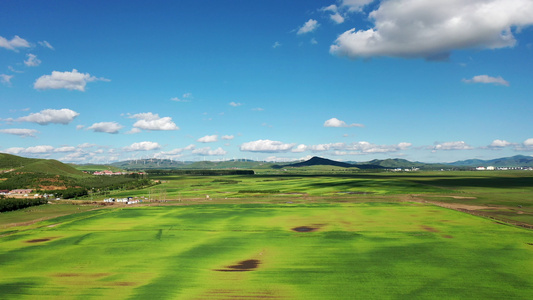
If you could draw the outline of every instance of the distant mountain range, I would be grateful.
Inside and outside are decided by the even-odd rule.
[[[472,159],[470,160],[459,161],[452,163],[432,163],[414,162],[403,159],[386,159],[382,160],[376,159],[365,162],[342,162],[319,157],[314,157],[308,160],[283,164],[277,164],[243,159],[222,161],[215,162],[211,161],[178,161],[166,159],[146,159],[132,160],[113,163],[112,166],[124,169],[228,169],[232,168],[237,169],[259,169],[282,168],[294,168],[316,166],[332,166],[344,168],[373,169],[397,169],[395,168],[407,169],[418,168],[424,170],[457,169],[468,169],[480,166],[509,167],[533,167],[533,157],[521,155],[516,156],[487,160]]]
[[[241,159],[222,161],[178,161],[166,159],[142,159],[116,162],[108,166],[100,165],[67,165],[55,160],[27,158],[8,154],[0,153],[0,171],[4,170],[15,169],[19,172],[43,173],[51,175],[83,176],[82,170],[92,171],[92,169],[113,168],[124,170],[163,169],[252,169],[293,168],[317,166],[331,166],[343,168],[356,168],[365,170],[394,169],[398,168],[405,169],[418,168],[424,170],[457,169],[462,169],[466,170],[480,166],[507,167],[511,168],[522,167],[533,167],[533,157],[521,155],[488,160],[471,159],[449,163],[432,163],[414,162],[403,159],[376,159],[365,162],[342,162],[319,157],[314,157],[309,160],[282,164]]]
[[[489,160],[485,160],[473,159],[454,162],[449,164],[455,166],[470,166],[474,167],[479,166],[483,166],[506,167],[533,167],[533,157],[529,156],[519,155],[509,157]]]

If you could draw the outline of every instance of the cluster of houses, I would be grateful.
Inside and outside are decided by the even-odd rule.
[[[113,203],[117,202],[118,203],[133,204],[142,203],[143,201],[143,199],[139,199],[135,197],[128,197],[124,198],[108,198],[104,199],[104,202],[107,203]]]
[[[533,168],[531,167],[500,167],[488,166],[486,167],[482,166],[478,166],[480,167],[476,167],[475,170],[480,171],[486,171],[501,170],[505,170],[503,171],[510,170],[533,170]]]
[[[413,167],[414,168],[404,168],[406,169],[398,168],[392,169],[389,171],[398,172],[405,172],[418,171],[421,169],[417,168]]]
[[[105,170],[101,171],[96,171],[92,174],[95,175],[106,175],[110,176],[117,175],[125,175],[134,174],[145,175],[145,173],[143,172],[115,172],[108,170]]]
[[[31,189],[15,189],[13,190],[0,190],[0,195],[3,195],[7,197],[14,198],[22,198],[27,197],[38,198],[42,196],[39,194],[32,194],[33,190]]]

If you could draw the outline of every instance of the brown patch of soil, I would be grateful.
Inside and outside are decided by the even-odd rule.
[[[137,285],[137,283],[131,282],[111,282],[105,285],[112,286],[133,286]]]
[[[55,277],[78,277],[82,275],[78,273],[77,273],[59,273],[52,275]]]
[[[429,232],[433,232],[436,233],[441,231],[437,229],[429,226],[421,226],[421,228]]]
[[[447,238],[453,238],[453,236],[449,235],[442,235],[442,237]]]
[[[94,278],[98,278],[105,277],[111,275],[110,273],[95,273],[91,274],[73,273],[57,273],[52,276],[57,277],[81,277]]]
[[[319,229],[315,227],[303,226],[298,226],[300,227],[295,227],[290,230],[292,230],[298,232],[313,232]]]
[[[236,289],[214,289],[206,292],[200,299],[209,299],[213,298],[216,299],[279,299],[282,298],[273,291],[264,290],[264,291],[259,290],[253,291],[248,291]]]
[[[227,272],[239,272],[250,271],[254,270],[259,266],[260,262],[259,260],[255,259],[249,259],[251,260],[246,260],[242,261],[237,264],[225,267],[224,269],[218,269],[214,271]]]
[[[48,238],[44,238],[28,240],[27,239],[26,243],[37,243],[49,241],[58,237],[50,237]]]

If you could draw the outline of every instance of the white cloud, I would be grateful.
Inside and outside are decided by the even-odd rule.
[[[15,37],[10,40],[8,40],[0,35],[0,47],[10,50],[17,51],[17,48],[26,48],[30,47],[30,44],[25,39],[18,37],[20,36],[15,35]]]
[[[35,89],[43,90],[48,89],[62,89],[84,91],[87,83],[97,81],[111,81],[104,78],[99,78],[92,76],[88,73],[80,73],[75,69],[73,69],[72,72],[66,71],[65,72],[53,71],[51,75],[44,75],[40,77],[35,81],[34,86]]]
[[[529,0],[397,0],[385,0],[380,2],[379,8],[369,14],[369,19],[374,23],[374,27],[367,30],[361,30],[351,29],[341,34],[330,48],[331,53],[352,58],[384,56],[411,58],[423,58],[431,60],[446,59],[452,50],[473,48],[494,49],[514,46],[516,42],[512,29],[524,27],[533,24],[533,1]],[[356,1],[362,3],[367,1]],[[343,1],[347,3],[353,1]]]
[[[274,49],[282,46],[282,44],[277,41],[273,44],[272,48],[274,48]]]
[[[515,150],[518,151],[533,151],[533,138],[528,138],[530,139],[526,139],[522,144],[516,144],[515,146]]]
[[[340,15],[339,8],[334,4],[331,5],[323,8],[322,7],[321,11],[328,12],[331,14],[329,16],[331,20],[338,24],[344,23],[345,19],[341,14]]]
[[[475,76],[471,79],[463,79],[463,82],[470,83],[478,83],[491,84],[508,86],[510,85],[508,81],[507,81],[501,77],[493,77],[486,75],[477,75],[479,76]]]
[[[223,140],[230,140],[234,139],[234,135],[224,135],[220,138]]]
[[[63,146],[65,147],[56,148],[55,147],[54,152],[61,153],[70,152],[74,152],[78,150],[76,147],[68,146]]]
[[[217,142],[218,140],[218,135],[209,135],[202,137],[197,140],[198,142],[205,143]]]
[[[86,127],[83,125],[77,125],[76,128],[77,130],[81,130],[82,129]]]
[[[133,128],[129,131],[125,133],[128,134],[134,134],[142,132],[142,130],[138,128]]]
[[[170,100],[178,102],[190,102],[193,97],[192,93],[186,93],[182,95],[182,98],[174,97],[170,99]]]
[[[293,148],[291,152],[298,153],[304,152],[309,148],[306,145],[302,144],[299,145],[294,148]]]
[[[13,77],[13,75],[0,74],[0,82],[5,85],[10,86],[11,86],[11,80]]]
[[[30,53],[26,55],[28,58],[24,62],[25,65],[31,67],[38,66],[41,64],[41,60],[38,59],[36,55]]]
[[[338,14],[340,13],[330,14],[330,19],[334,21],[335,23],[340,24],[344,22],[345,20],[345,19],[342,15]]]
[[[314,152],[334,151],[333,152],[334,155],[356,155],[376,153],[387,153],[396,152],[407,149],[413,145],[410,143],[404,142],[394,145],[379,145],[363,141],[348,144],[342,143],[336,143],[322,144],[307,146],[307,150]]]
[[[440,143],[434,144],[436,145],[431,148],[435,151],[438,150],[470,150],[474,148],[467,144],[463,141],[455,141],[453,142],[446,142],[439,144]]]
[[[259,107],[257,108],[253,108],[252,111],[264,111],[264,109]]]
[[[21,153],[23,152],[25,148],[19,147],[12,147],[10,148],[9,148],[3,151],[5,153],[12,154],[16,154],[16,155]]]
[[[52,50],[56,50],[54,48],[49,42],[45,41],[41,41],[37,42],[42,46],[48,48]]]
[[[533,138],[530,138],[528,139],[523,142],[524,146],[529,147],[533,147]]]
[[[13,128],[11,129],[4,129],[0,130],[0,134],[1,133],[16,135],[24,137],[35,137],[35,134],[39,133],[39,131],[32,129],[27,129]]]
[[[324,122],[324,127],[364,127],[364,125],[355,123],[353,123],[349,125],[343,121],[340,120],[336,118],[332,118]]]
[[[99,132],[115,134],[118,133],[119,130],[123,128],[124,127],[116,122],[98,122],[100,123],[95,123],[86,129],[91,130],[95,132]]]
[[[125,151],[145,151],[156,150],[161,148],[161,146],[160,144],[156,142],[145,141],[143,142],[133,143],[132,145],[125,147],[124,148]]]
[[[286,152],[291,150],[296,144],[292,143],[288,144],[277,141],[267,140],[260,140],[244,143],[240,147],[240,151],[261,152]]]
[[[212,151],[210,147],[203,147],[205,148],[201,148],[193,150],[192,153],[195,154],[205,156],[222,156],[227,154],[227,151],[224,150],[220,147]]]
[[[319,25],[317,21],[313,19],[309,19],[306,23],[299,28],[297,32],[298,35],[305,34],[314,31]]]
[[[242,104],[243,103],[230,102],[229,105],[235,107],[241,106]]]
[[[161,118],[158,114],[154,114],[150,112],[146,113],[142,113],[136,114],[130,117],[139,120],[132,125],[138,129],[154,131],[160,131],[179,130],[179,127],[173,122],[171,117],[165,117]],[[134,132],[133,130],[129,133],[135,133],[138,131]]]
[[[373,0],[341,0],[341,6],[344,7],[348,8],[349,11],[354,12],[358,12],[362,10],[362,8],[371,3],[375,1]]]
[[[49,145],[38,145],[40,146],[35,146],[26,148],[22,151],[23,153],[34,154],[38,154],[49,153],[53,152],[54,149],[55,148]]]
[[[70,123],[80,114],[70,109],[62,109],[58,110],[52,109],[47,109],[37,113],[31,113],[30,115],[16,119],[16,121],[23,122],[29,122],[36,123],[40,125],[47,125],[52,123],[57,124],[63,124],[65,125]]]
[[[506,147],[511,145],[513,144],[505,140],[502,140],[496,139],[488,146],[491,148],[501,148]]]

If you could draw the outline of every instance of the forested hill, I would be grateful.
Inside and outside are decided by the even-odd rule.
[[[18,173],[35,173],[53,175],[74,176],[81,177],[86,176],[86,174],[69,165],[63,163],[56,160],[54,160],[27,158],[9,154],[0,153],[0,170],[5,172],[12,170]]]

